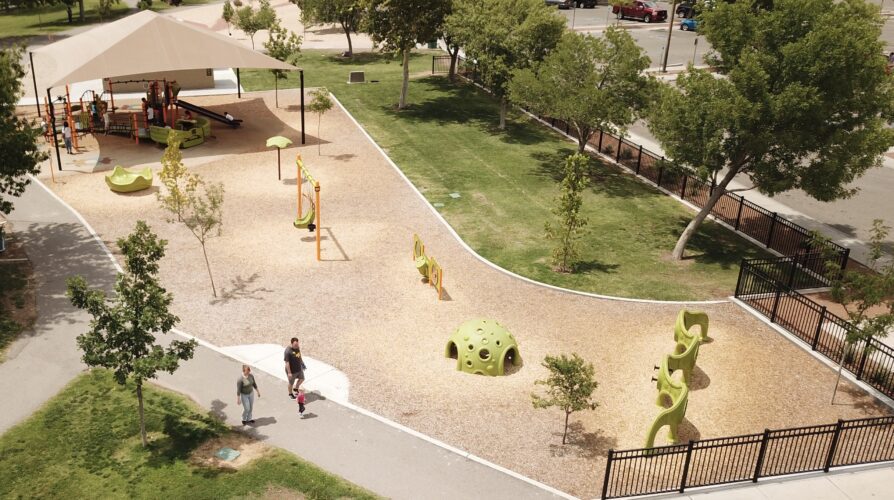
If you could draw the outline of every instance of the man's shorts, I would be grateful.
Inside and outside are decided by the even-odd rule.
[[[292,372],[291,374],[287,374],[288,378],[288,383],[290,388],[294,388],[294,383],[297,379],[298,380],[304,381],[304,376],[303,371],[298,371],[300,372]]]

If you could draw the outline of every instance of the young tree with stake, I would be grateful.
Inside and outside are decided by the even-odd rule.
[[[226,0],[223,5],[222,12],[222,19],[226,22],[228,30],[228,35],[232,36],[231,29],[231,23],[234,21],[236,14],[232,4],[230,0]]]
[[[270,35],[268,39],[264,44],[268,55],[278,60],[292,64],[296,61],[299,55],[302,38],[291,31],[282,27],[278,19],[269,28]],[[275,88],[275,104],[278,109],[278,79],[286,79],[286,71],[278,69],[271,70],[274,76]]]
[[[344,55],[352,58],[353,53],[351,33],[357,33],[365,21],[366,11],[363,0],[289,0],[298,5],[301,10],[301,20],[306,25],[316,25],[328,23],[334,23],[339,25],[347,38],[348,49]]]
[[[195,175],[190,172],[182,162],[182,155],[180,151],[180,142],[174,139],[170,134],[168,144],[161,160],[162,169],[158,175],[164,189],[157,192],[157,198],[163,209],[175,216],[177,222],[182,222],[184,208],[188,200],[188,192],[195,190],[198,180]],[[172,218],[167,222],[175,222]]]
[[[723,77],[690,67],[671,85],[664,85],[648,125],[674,162],[716,185],[706,203],[681,234],[671,256],[677,260],[682,259],[686,245],[736,176],[744,174],[760,192],[771,195],[798,188],[817,200],[826,201],[849,197],[856,192],[847,185],[869,169],[880,166],[881,155],[894,144],[894,131],[886,126],[894,117],[894,79],[885,72],[884,45],[880,39],[882,22],[877,7],[859,0],[844,2],[829,0],[777,0],[769,10],[746,2],[719,2],[699,14],[699,29],[714,48],[708,58]]]
[[[592,394],[599,385],[595,378],[593,365],[584,361],[578,354],[574,353],[570,358],[563,354],[557,357],[547,355],[542,364],[549,372],[549,377],[545,380],[537,380],[534,384],[547,386],[545,397],[532,393],[532,400],[534,408],[560,407],[565,414],[562,444],[566,444],[569,418],[573,412],[585,410],[594,410],[599,405],[592,399]]]
[[[187,191],[187,200],[183,208],[183,217],[182,222],[196,238],[201,246],[212,289],[213,295],[216,299],[216,290],[206,248],[206,244],[209,239],[220,235],[222,231],[222,208],[224,196],[223,183],[206,184],[195,176],[196,180],[196,187]],[[199,184],[202,188],[202,193],[198,189]]]
[[[583,153],[590,136],[594,130],[601,129],[614,134],[621,133],[639,117],[651,97],[653,82],[642,72],[649,67],[650,60],[627,31],[611,26],[600,38],[566,31],[557,45],[536,68],[523,68],[515,71],[508,87],[510,99],[526,107],[533,112],[563,120],[573,126],[578,138],[578,152]]]
[[[159,371],[174,373],[181,362],[192,358],[197,343],[193,340],[187,341],[172,340],[167,348],[156,344],[156,335],[168,333],[180,320],[168,311],[174,298],[157,282],[158,263],[165,255],[166,240],[159,240],[144,221],[138,221],[134,232],[117,242],[123,254],[125,271],[117,275],[114,298],[109,299],[104,291],[91,288],[82,276],[69,278],[67,294],[73,305],[88,312],[92,317],[89,330],[77,337],[77,343],[82,352],[85,365],[110,369],[120,385],[134,383],[137,397],[141,439],[144,447],[148,445],[145,423],[142,387],[145,381],[154,378]]]
[[[322,139],[320,134],[321,120],[322,115],[334,107],[330,98],[330,94],[327,88],[321,87],[310,92],[311,101],[308,106],[308,110],[313,113],[317,114],[318,118],[318,133],[317,137],[318,149],[318,155],[321,154],[320,150]]]
[[[567,157],[565,165],[565,174],[562,183],[562,193],[558,200],[558,205],[552,210],[558,220],[558,227],[553,227],[548,221],[545,226],[547,238],[559,241],[553,252],[553,263],[557,271],[565,273],[572,272],[575,260],[579,257],[578,244],[581,237],[581,230],[589,221],[580,215],[582,204],[582,193],[589,183],[588,173],[589,157],[584,154],[579,153]]]

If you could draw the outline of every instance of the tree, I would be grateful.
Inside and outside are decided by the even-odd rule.
[[[565,413],[565,420],[562,441],[562,445],[566,444],[569,417],[574,412],[588,409],[593,410],[599,405],[590,398],[599,384],[595,379],[593,365],[584,361],[578,354],[574,353],[571,358],[563,354],[557,357],[547,355],[541,365],[549,370],[549,377],[545,380],[537,380],[534,384],[547,386],[546,396],[532,395],[533,407],[539,408],[560,407]]]
[[[37,175],[40,171],[39,165],[47,156],[37,148],[37,139],[40,130],[35,130],[32,124],[16,115],[16,105],[23,92],[21,82],[26,74],[21,64],[22,50],[18,48],[0,49],[0,158],[4,159],[0,163],[0,213],[9,214],[13,208],[13,204],[9,197],[19,197],[30,182],[29,175]]]
[[[539,114],[561,119],[573,126],[578,138],[578,151],[583,153],[592,131],[600,129],[613,133],[621,133],[638,118],[651,97],[652,81],[642,73],[649,65],[649,59],[627,31],[611,25],[601,39],[566,31],[556,48],[535,68],[516,69],[508,87],[510,99]]]
[[[381,45],[384,51],[398,53],[402,56],[403,78],[398,105],[398,109],[403,109],[406,105],[409,82],[409,64],[410,52],[417,44],[427,42],[435,38],[446,15],[451,0],[369,0],[369,8],[367,12],[367,30],[375,43]]]
[[[235,11],[232,4],[229,0],[225,0],[222,10],[222,19],[226,22],[228,29],[228,35],[232,36],[231,29],[231,25],[236,15]]]
[[[104,18],[110,17],[112,11],[112,6],[120,3],[120,0],[98,0],[97,11],[101,23]],[[151,0],[145,0],[150,2],[151,5]]]
[[[302,38],[290,30],[283,28],[277,19],[269,28],[270,35],[268,39],[264,44],[268,55],[278,60],[289,63],[294,63],[299,56],[300,49]],[[286,71],[278,69],[271,70],[274,76],[275,86],[275,98],[276,106],[278,109],[278,79],[286,79]]]
[[[846,330],[846,336],[839,362],[838,374],[832,396],[833,404],[838,389],[846,357],[855,355],[854,344],[869,342],[870,338],[880,339],[886,337],[889,331],[894,325],[894,259],[882,265],[884,242],[891,228],[884,225],[883,220],[875,219],[871,230],[869,258],[867,264],[869,271],[863,270],[841,269],[840,260],[830,255],[825,256],[828,273],[832,278],[830,293],[833,300],[844,308],[852,328]],[[816,236],[820,243],[811,246],[829,251],[832,247],[825,238]],[[863,349],[870,349],[868,345]]]
[[[688,68],[672,86],[665,84],[648,126],[678,165],[717,185],[708,200],[683,231],[673,251],[673,258],[681,260],[687,243],[737,174],[745,174],[759,191],[771,195],[798,188],[817,200],[826,201],[849,197],[856,191],[846,186],[869,169],[880,165],[880,156],[894,144],[894,131],[885,127],[894,114],[894,79],[886,73],[878,8],[857,0],[839,3],[833,0],[778,0],[771,11],[752,7],[751,2],[717,3],[713,9],[702,9],[698,26],[715,50],[709,57],[723,75],[719,78],[705,71]]]
[[[152,4],[152,0],[139,0],[137,3],[137,8],[140,10],[147,10],[151,8]],[[229,29],[229,25],[228,23],[228,27]]]
[[[222,222],[222,210],[224,190],[222,183],[207,184],[197,178],[196,187],[187,191],[187,199],[183,209],[183,224],[187,227],[200,243],[212,288],[213,296],[217,298],[216,289],[206,249],[207,240],[221,234]],[[197,188],[200,184],[203,188],[201,194]]]
[[[574,262],[579,257],[578,242],[581,236],[581,230],[589,221],[580,215],[580,210],[582,206],[582,192],[589,185],[588,172],[589,157],[584,154],[579,153],[570,156],[566,159],[564,178],[562,182],[562,193],[557,200],[557,206],[552,210],[558,220],[558,227],[554,228],[548,221],[545,226],[547,238],[559,241],[553,252],[553,262],[556,269],[560,272],[567,273],[572,271]]]
[[[158,263],[165,253],[166,240],[159,240],[144,221],[138,221],[134,232],[117,242],[124,256],[125,272],[117,275],[114,297],[109,299],[101,289],[91,289],[85,279],[79,276],[68,279],[67,295],[74,306],[87,311],[92,317],[89,330],[77,337],[77,344],[83,352],[83,362],[89,366],[110,369],[119,384],[134,383],[137,397],[142,443],[144,447],[148,445],[145,426],[142,388],[144,381],[154,378],[159,371],[174,373],[181,362],[192,358],[197,342],[192,340],[186,342],[175,340],[166,348],[156,344],[156,335],[168,333],[180,320],[168,311],[174,297],[157,282]]]
[[[361,26],[365,21],[366,11],[363,0],[291,0],[301,8],[301,18],[304,25],[313,25],[327,23],[338,23],[347,37],[348,49],[344,56],[353,57],[351,33],[357,33]]]
[[[542,0],[496,0],[485,2],[478,0],[455,0],[453,11],[446,19],[444,30],[456,44],[464,48],[467,59],[473,61],[483,84],[500,100],[499,127],[504,130],[508,109],[508,85],[514,71],[536,65],[557,45],[565,29],[565,19],[546,6]]]
[[[182,155],[180,151],[180,142],[173,139],[171,134],[164,154],[161,160],[162,168],[159,174],[159,178],[164,188],[157,193],[157,198],[163,209],[175,216],[177,222],[182,222],[185,207],[189,200],[189,193],[196,190],[198,182],[197,176],[191,173],[182,162]],[[172,218],[167,222],[175,222]]]
[[[318,115],[318,156],[320,151],[322,139],[320,134],[321,118],[324,113],[330,110],[333,106],[328,89],[323,87],[310,91],[311,102],[308,107],[309,111]]]
[[[239,8],[236,12],[236,18],[235,23],[236,27],[250,37],[252,48],[255,49],[254,36],[258,31],[268,29],[277,22],[275,10],[271,7],[269,0],[261,0],[257,10],[253,9],[250,5]]]

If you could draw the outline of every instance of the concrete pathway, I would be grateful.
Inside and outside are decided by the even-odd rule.
[[[303,419],[298,416],[296,403],[287,398],[285,382],[260,371],[255,373],[263,397],[257,401],[255,412],[256,426],[246,430],[250,435],[303,457],[331,472],[382,495],[393,498],[556,498],[564,495],[426,437],[349,404],[338,404],[315,392],[308,395],[308,409]],[[21,397],[0,412],[0,434],[29,416],[83,369],[74,337],[87,328],[88,316],[72,307],[65,296],[65,280],[72,275],[84,275],[92,285],[111,289],[116,271],[112,260],[77,218],[42,186],[33,184],[19,200],[9,219],[25,242],[36,273],[39,315],[34,330],[13,344],[6,362],[0,364],[0,379],[17,381]],[[159,384],[189,396],[214,415],[237,427],[243,409],[235,404],[235,381],[241,370],[241,362],[205,343],[197,349],[194,359],[184,363],[174,375],[161,376]],[[170,334],[162,342],[177,338]]]

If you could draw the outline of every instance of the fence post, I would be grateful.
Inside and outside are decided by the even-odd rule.
[[[814,337],[812,344],[812,350],[815,351],[817,347],[818,341],[827,310],[826,306],[822,306],[820,317],[817,325]]]
[[[600,127],[599,131],[600,135],[599,136],[598,146],[597,149],[599,153],[602,153],[602,148],[604,132]]]
[[[766,247],[769,248],[772,241],[772,237],[774,233],[776,223],[778,214],[775,212],[773,212],[773,216],[771,220],[770,230],[769,228],[766,244]]]
[[[691,439],[688,444],[682,475],[679,491],[679,493],[683,493],[685,489],[687,480],[691,457],[693,449],[693,442]]]
[[[570,127],[568,122],[565,122],[565,132],[566,134],[570,134]]]
[[[435,57],[433,54],[432,59],[431,74],[434,75],[435,71]]]
[[[734,297],[739,297],[743,274],[744,274],[748,266],[747,259],[743,258],[740,266],[740,270],[738,274],[737,281],[734,293]]]
[[[623,140],[621,136],[619,134],[618,139],[618,147],[616,153],[616,157],[615,161],[616,163],[620,163],[621,150],[622,150],[623,144]]]
[[[640,145],[638,149],[638,154],[635,172],[638,176],[639,174],[643,149],[642,145]]]
[[[775,323],[779,303],[781,296],[782,288],[777,282],[776,287],[776,293],[770,319],[771,323]]]
[[[840,267],[840,271],[839,278],[842,276],[845,269],[849,261],[850,248],[845,248],[845,250],[842,258],[842,262]]]
[[[857,380],[862,380],[863,373],[870,348],[871,336],[869,340],[868,338],[865,342],[861,359],[856,375]]]
[[[662,164],[659,168],[657,179],[657,183],[656,183],[658,187],[661,187],[661,183],[664,169],[663,168],[663,156],[662,158]]]
[[[738,209],[738,211],[735,224],[735,230],[739,231],[740,222],[744,204],[744,197],[740,195],[740,203]]]
[[[608,487],[610,475],[614,452],[613,449],[609,449],[608,454],[606,468],[605,472],[601,498],[604,500],[607,498],[608,492]]]
[[[681,191],[680,195],[681,199],[681,200],[685,200],[685,195],[687,184],[688,179],[688,175],[684,174]]]
[[[759,479],[769,438],[770,431],[769,429],[765,429],[763,437],[761,443],[755,469],[754,476],[752,481],[756,483]]]
[[[793,289],[794,282],[796,271],[798,264],[798,256],[797,254],[792,258],[791,263],[790,271],[787,283],[788,288]]]
[[[836,426],[833,436],[832,441],[830,445],[829,452],[824,468],[824,472],[828,472],[832,464],[839,440],[841,432],[842,426],[842,421],[843,420],[839,419]]]

